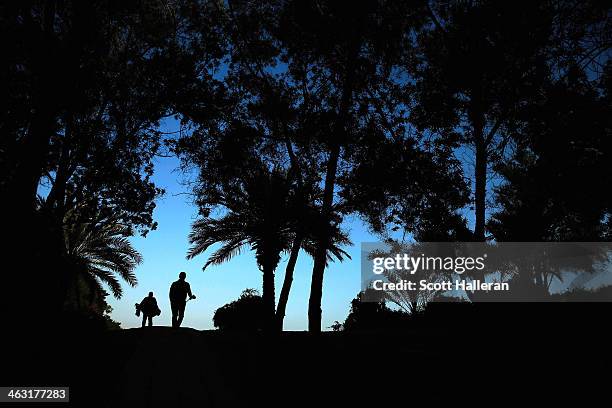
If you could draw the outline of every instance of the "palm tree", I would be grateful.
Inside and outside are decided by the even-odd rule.
[[[120,280],[124,281],[133,287],[138,283],[134,271],[135,267],[142,262],[142,257],[133,247],[127,238],[130,234],[129,228],[119,223],[113,218],[101,220],[94,216],[86,218],[78,214],[78,207],[67,212],[64,218],[63,227],[63,233],[66,257],[68,262],[72,267],[72,293],[79,308],[85,294],[90,305],[104,297],[106,293],[102,285],[106,284],[115,298],[120,299],[123,293]]]
[[[243,178],[240,189],[228,188],[231,192],[225,194],[225,202],[226,213],[219,218],[202,217],[193,224],[189,239],[191,245],[186,258],[191,259],[205,252],[210,246],[221,243],[221,247],[209,256],[203,268],[224,263],[230,260],[247,246],[255,252],[258,265],[263,274],[262,296],[267,330],[282,330],[285,313],[293,278],[293,273],[301,249],[312,256],[316,244],[315,238],[325,226],[321,221],[318,211],[310,204],[316,192],[305,193],[302,189],[292,186],[287,174],[283,170],[275,169],[270,171],[261,165],[258,170]],[[328,254],[328,262],[336,259],[341,261],[346,257],[351,257],[340,247],[351,243],[347,236],[336,226],[328,227],[333,229]],[[277,307],[275,307],[275,273],[283,252],[288,252],[289,256]]]
[[[320,235],[321,229],[326,227],[322,221],[320,215],[315,208],[302,199],[298,204],[300,207],[297,213],[292,230],[292,239],[289,251],[289,256],[275,317],[277,330],[282,331],[287,304],[293,280],[293,276],[300,250],[304,250],[310,257],[314,256],[316,245],[316,237]],[[331,241],[328,246],[327,262],[331,262],[335,260],[342,262],[345,257],[350,259],[350,255],[340,247],[352,245],[352,243],[346,234],[336,225],[327,227],[332,228],[332,233],[328,235]]]
[[[275,169],[269,170],[262,166],[244,178],[238,189],[232,189],[232,193],[227,195],[224,205],[226,213],[218,219],[207,217],[200,218],[193,224],[189,239],[192,245],[186,257],[190,259],[205,252],[211,245],[222,243],[221,247],[211,254],[202,269],[228,261],[248,245],[255,253],[257,263],[263,274],[262,297],[264,308],[266,330],[273,330],[275,307],[274,275],[281,258],[281,254],[287,247],[290,240],[290,231],[289,227],[290,211],[289,203],[290,187],[284,171]]]

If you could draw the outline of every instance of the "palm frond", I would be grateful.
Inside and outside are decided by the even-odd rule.
[[[110,289],[112,294],[116,299],[120,299],[122,297],[123,293],[120,282],[116,278],[113,273],[102,269],[94,268],[90,268],[88,271],[102,282],[108,285]]]
[[[80,219],[78,213],[73,209],[67,212],[64,222],[64,237],[66,252],[74,265],[81,265],[82,274],[88,274],[103,283],[107,284],[116,298],[120,298],[123,292],[118,277],[133,287],[137,284],[137,278],[134,272],[135,268],[142,262],[142,256],[131,244],[126,236],[129,232],[127,228],[111,218],[106,219],[102,224],[93,222],[92,218]]]
[[[203,268],[204,271],[208,266],[213,265],[218,265],[228,261],[235,256],[239,254],[246,243],[245,240],[237,239],[226,243],[219,249],[212,254],[208,259]]]

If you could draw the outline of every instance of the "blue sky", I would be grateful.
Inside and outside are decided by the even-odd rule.
[[[134,288],[124,285],[124,296],[118,300],[108,296],[107,301],[113,307],[112,318],[120,323],[123,328],[140,327],[141,319],[135,316],[134,304],[141,301],[150,291],[154,292],[163,314],[154,320],[155,325],[170,325],[171,315],[168,294],[170,284],[177,279],[180,271],[185,271],[196,299],[188,303],[183,325],[202,330],[214,328],[212,318],[216,309],[238,298],[245,288],[255,288],[261,292],[262,276],[255,262],[254,254],[246,246],[241,254],[233,258],[227,263],[201,270],[207,258],[217,247],[213,247],[205,253],[191,260],[186,259],[190,228],[197,215],[197,208],[193,205],[189,187],[184,182],[190,175],[184,175],[179,169],[179,160],[175,157],[157,157],[153,180],[158,187],[165,189],[165,195],[158,200],[154,215],[159,227],[145,238],[138,236],[131,239],[134,246],[143,256],[143,261],[137,268],[138,285]],[[360,291],[361,285],[360,274],[361,262],[360,249],[361,243],[379,241],[379,237],[370,233],[366,225],[356,216],[345,217],[343,227],[348,233],[354,245],[345,249],[352,257],[341,262],[331,263],[325,271],[322,304],[322,324],[324,331],[336,321],[343,322],[350,311],[350,303]],[[287,307],[284,325],[285,330],[307,330],[307,315],[312,259],[302,251],[298,260],[294,274],[294,279]],[[276,291],[277,299],[281,287],[288,254],[285,254],[276,272]],[[169,133],[178,131],[179,125],[176,120],[170,119],[162,122],[162,130]],[[467,174],[471,174],[468,157],[470,152],[464,152],[461,159],[466,167]],[[471,224],[473,216],[472,211],[467,210],[465,215]]]
[[[142,300],[149,291],[153,291],[162,310],[161,316],[156,318],[155,325],[169,325],[171,316],[168,295],[169,285],[177,278],[180,271],[187,271],[187,278],[197,299],[188,303],[183,325],[199,329],[213,329],[212,317],[216,309],[237,298],[245,288],[261,289],[261,273],[257,267],[253,254],[247,249],[227,263],[219,266],[212,266],[202,271],[206,258],[215,248],[210,249],[206,253],[188,262],[185,257],[189,245],[187,239],[191,224],[195,219],[198,210],[190,202],[189,188],[181,183],[183,175],[177,170],[179,163],[177,158],[166,157],[157,159],[154,178],[155,184],[166,190],[166,195],[158,201],[154,216],[159,225],[157,230],[150,232],[146,238],[136,237],[132,240],[134,246],[143,256],[144,262],[135,270],[140,283],[134,288],[125,287],[122,299],[107,298],[113,309],[112,317],[125,328],[140,326],[140,319],[135,316],[134,304]],[[322,305],[323,330],[327,329],[336,320],[343,322],[349,311],[351,301],[360,290],[360,242],[379,241],[357,217],[347,217],[344,225],[354,245],[345,249],[353,258],[331,264],[325,271]],[[312,259],[302,252],[296,266],[291,293],[287,307],[284,328],[288,330],[307,330],[307,311],[312,263]],[[276,292],[278,298],[288,254],[285,255],[276,272]],[[177,131],[179,127],[177,120],[162,121],[162,130],[169,132]],[[223,64],[214,77],[222,81],[227,73],[227,66]],[[280,64],[271,71],[275,73],[283,72],[287,66]]]
[[[187,278],[197,299],[188,303],[183,325],[201,330],[213,328],[212,317],[216,309],[237,298],[245,288],[261,289],[261,273],[257,267],[253,254],[248,248],[229,262],[219,266],[212,266],[202,271],[206,258],[215,248],[192,260],[186,260],[185,256],[189,245],[187,237],[197,212],[196,207],[192,205],[188,187],[181,182],[185,177],[176,169],[179,163],[177,158],[157,158],[154,182],[166,190],[165,196],[159,199],[154,214],[155,219],[159,224],[157,230],[150,232],[146,238],[134,237],[132,241],[135,248],[143,255],[144,262],[135,269],[139,282],[135,289],[124,285],[124,294],[120,301],[109,296],[108,300],[113,309],[112,318],[120,322],[123,328],[138,327],[141,320],[135,316],[134,304],[141,301],[149,291],[153,291],[163,313],[153,321],[157,325],[169,325],[171,316],[168,295],[170,283],[177,279],[180,271],[187,271]],[[377,241],[376,237],[370,234],[359,219],[350,216],[345,222],[345,227],[349,232],[354,245],[347,250],[353,259],[330,264],[325,273],[323,300],[323,327],[327,328],[336,320],[343,322],[350,310],[350,302],[360,290],[360,243],[366,241]],[[285,330],[305,330],[307,326],[307,311],[312,261],[305,253],[301,253],[296,269],[285,321]],[[288,255],[285,255],[277,270],[276,279],[277,297],[281,286]]]

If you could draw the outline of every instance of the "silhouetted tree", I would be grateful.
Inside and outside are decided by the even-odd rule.
[[[0,129],[3,135],[0,142],[0,189],[8,209],[4,212],[7,228],[15,237],[15,242],[34,236],[27,251],[18,245],[8,251],[22,266],[23,274],[12,274],[4,288],[13,286],[28,273],[33,297],[51,311],[62,303],[67,281],[63,242],[63,216],[78,204],[86,203],[90,214],[112,215],[131,233],[137,229],[144,234],[155,226],[152,216],[154,200],[161,192],[150,181],[153,169],[153,159],[160,144],[159,120],[174,113],[197,84],[200,93],[209,92],[215,85],[205,73],[194,74],[203,59],[213,66],[218,43],[212,26],[208,25],[208,48],[195,47],[186,40],[192,33],[191,20],[206,13],[185,2],[157,2],[53,1],[3,2],[0,11],[3,42],[6,46],[1,78],[4,90],[1,99]],[[40,274],[43,266],[53,265],[53,273]],[[37,193],[45,198],[43,207],[36,205]],[[12,294],[7,292],[1,299],[10,303]],[[202,2],[199,8],[209,10],[206,2]],[[198,27],[198,35],[206,31]]]
[[[290,219],[286,219],[290,240],[289,258],[277,311],[277,326],[281,328],[292,280],[293,270],[301,249],[318,251],[319,245],[310,245],[315,233],[328,235],[331,240],[324,254],[324,264],[330,256],[340,255],[334,239],[340,244],[347,242],[337,225],[341,219],[337,215],[323,216],[318,205],[324,195],[320,187],[321,167],[327,150],[319,135],[312,135],[313,131],[320,133],[317,122],[325,119],[321,112],[313,112],[317,104],[304,99],[304,76],[293,72],[288,68],[275,68],[279,60],[287,58],[288,48],[280,34],[281,20],[289,5],[284,2],[260,3],[240,3],[230,2],[225,10],[227,33],[233,45],[229,50],[230,62],[226,78],[228,97],[233,103],[227,114],[217,122],[192,120],[197,126],[196,131],[178,142],[177,151],[187,157],[187,162],[196,164],[200,172],[196,194],[201,207],[223,205],[223,199],[216,192],[218,186],[236,179],[243,180],[255,157],[260,157],[270,166],[285,169],[292,194]]]
[[[612,145],[609,137],[611,126],[610,88],[606,90],[605,77],[599,82],[588,81],[585,74],[577,70],[560,80],[549,83],[543,90],[538,100],[524,109],[525,124],[520,133],[511,159],[497,168],[505,180],[495,191],[495,198],[501,208],[492,215],[488,226],[498,241],[592,241],[609,240],[609,222],[612,206],[609,190],[612,179],[609,163],[612,158]]]
[[[94,290],[94,292],[103,293],[102,283],[108,285],[113,295],[117,299],[121,298],[123,292],[117,276],[131,286],[135,286],[138,281],[133,271],[142,260],[141,256],[132,246],[127,237],[131,234],[129,229],[114,218],[106,219],[97,219],[86,214],[79,214],[79,206],[65,214],[63,227],[66,255],[73,268],[74,280],[75,285],[79,280]]]
[[[287,67],[287,73],[296,84],[295,91],[299,95],[300,111],[305,112],[303,122],[302,143],[309,143],[306,152],[318,158],[323,188],[319,211],[325,227],[320,230],[315,251],[309,303],[309,331],[317,332],[321,331],[321,304],[323,277],[327,262],[327,252],[332,246],[333,231],[342,219],[342,207],[337,205],[338,176],[350,167],[352,146],[372,134],[371,130],[380,125],[376,113],[377,97],[392,81],[391,65],[409,19],[392,17],[407,13],[403,5],[384,2],[368,2],[350,5],[336,2],[313,3],[287,2],[279,14],[278,25],[271,30],[282,51],[280,59]]]
[[[428,141],[419,135],[407,133],[394,140],[359,147],[356,163],[347,177],[340,180],[344,188],[341,194],[347,206],[362,216],[374,232],[387,239],[397,237],[396,231],[402,230],[402,237],[408,235],[419,241],[432,242],[470,240],[471,234],[460,211],[469,201],[468,189],[460,163],[454,156],[452,150],[443,145],[428,146]]]
[[[544,50],[551,36],[547,10],[541,3],[526,3],[520,7],[506,3],[484,1],[437,3],[429,9],[431,22],[416,38],[417,52],[407,59],[414,81],[407,84],[407,90],[416,103],[409,117],[417,127],[450,144],[467,146],[474,154],[473,198],[475,215],[474,240],[485,241],[486,201],[486,189],[489,165],[500,157],[507,142],[506,130],[511,130],[517,107],[535,93],[543,75],[547,72]]]
[[[255,251],[257,262],[263,274],[263,298],[266,314],[266,327],[270,329],[274,318],[278,329],[282,329],[282,321],[284,316],[298,251],[302,248],[311,255],[314,251],[315,245],[313,241],[317,225],[317,213],[309,212],[300,207],[304,203],[295,199],[295,191],[291,189],[285,174],[279,170],[268,170],[259,163],[259,168],[242,167],[242,179],[233,179],[229,184],[217,185],[215,206],[225,213],[220,218],[204,217],[194,223],[190,238],[192,245],[187,257],[192,258],[203,253],[213,244],[222,243],[224,244],[210,256],[203,268],[228,261],[246,245]],[[282,253],[288,251],[290,255],[275,317],[275,299],[274,276]],[[334,243],[328,254],[330,260],[334,257],[340,260],[349,255],[338,246],[349,244],[348,238],[337,229],[333,237]],[[206,201],[206,205],[213,206],[213,201]],[[295,244],[298,237],[300,244]]]
[[[408,97],[415,103],[409,117],[417,127],[452,145],[462,145],[471,151],[474,165],[473,196],[475,218],[474,239],[481,242],[486,239],[487,180],[491,178],[495,164],[503,162],[507,156],[507,147],[522,122],[520,115],[524,106],[539,98],[541,88],[553,77],[565,76],[573,70],[594,69],[601,67],[610,50],[610,8],[598,2],[563,1],[559,2],[527,2],[518,7],[514,4],[491,1],[473,2],[435,2],[428,7],[430,22],[416,37],[416,52],[406,54],[412,81],[407,81]]]
[[[225,262],[238,253],[247,244],[255,253],[257,263],[263,275],[263,302],[266,319],[266,327],[271,330],[274,324],[275,302],[274,275],[282,254],[290,242],[288,221],[289,213],[289,188],[282,172],[277,170],[268,171],[265,167],[261,166],[241,180],[235,180],[230,184],[224,185],[216,192],[224,197],[215,204],[227,212],[218,219],[207,217],[199,219],[194,223],[189,239],[192,245],[188,253],[188,259],[203,253],[213,244],[222,243],[221,247],[210,256],[203,269],[209,266]]]
[[[369,2],[356,7],[333,3],[323,3],[316,6],[295,2],[274,2],[264,4],[230,4],[228,29],[233,43],[228,79],[241,99],[232,117],[239,117],[258,129],[262,139],[255,150],[274,162],[285,160],[299,190],[314,182],[322,187],[321,195],[315,194],[315,200],[308,200],[304,208],[314,208],[318,214],[313,218],[301,215],[301,219],[315,219],[313,254],[314,262],[309,309],[310,331],[320,331],[322,283],[334,236],[339,229],[344,214],[356,211],[368,212],[369,199],[375,194],[342,194],[342,188],[357,191],[361,176],[370,170],[366,163],[360,170],[354,170],[375,156],[368,152],[386,153],[398,148],[405,156],[404,164],[416,168],[435,155],[420,154],[421,148],[408,134],[401,117],[406,105],[397,96],[403,80],[393,70],[413,30],[424,17],[424,8],[411,9],[397,4]],[[397,194],[406,178],[394,177]],[[447,165],[447,153],[436,156],[441,166]],[[297,256],[299,246],[295,245],[289,266]],[[374,159],[382,164],[386,159],[382,154]],[[438,183],[445,188],[454,181],[450,175],[448,183]],[[435,175],[435,166],[430,166],[431,172],[423,177]],[[449,200],[462,201],[449,195]],[[426,186],[418,190],[422,196]]]
[[[40,2],[10,2],[2,7],[2,26],[8,35],[21,38],[10,47],[7,62],[7,75],[2,77],[7,84],[14,81],[22,87],[23,91],[7,96],[12,107],[2,120],[7,136],[3,141],[2,162],[4,170],[1,188],[12,197],[16,207],[34,208],[40,179],[49,171],[59,176],[56,188],[60,190],[65,178],[70,176],[71,165],[65,163],[73,150],[87,145],[98,132],[115,135],[123,144],[114,153],[118,154],[128,146],[125,140],[135,141],[147,134],[167,112],[171,101],[164,85],[173,86],[174,82],[166,77],[175,62],[170,55],[170,47],[176,46],[176,31],[171,10],[156,2],[134,3],[112,6],[105,1],[83,2],[44,1]],[[175,57],[179,56],[180,47],[176,47]],[[55,158],[63,163],[56,168]]]
[[[309,255],[314,258],[318,243],[316,239],[320,233],[319,228],[328,228],[327,224],[321,224],[321,220],[318,212],[312,212],[302,210],[293,213],[292,217],[294,225],[296,224],[293,241],[290,248],[289,258],[285,272],[282,289],[280,294],[276,312],[276,319],[277,329],[282,331],[286,308],[293,279],[294,270],[298,255],[299,250],[302,249]],[[346,258],[351,259],[350,255],[342,248],[353,244],[346,233],[341,230],[339,226],[335,226],[332,231],[331,244],[327,254],[327,262],[339,261],[341,262]]]

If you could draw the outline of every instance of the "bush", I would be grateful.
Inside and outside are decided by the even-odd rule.
[[[245,289],[241,294],[240,298],[225,305],[215,311],[213,318],[214,326],[220,330],[247,331],[257,331],[262,329],[264,319],[262,298],[255,289]]]

